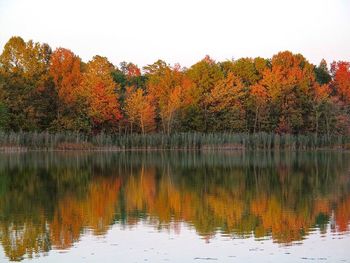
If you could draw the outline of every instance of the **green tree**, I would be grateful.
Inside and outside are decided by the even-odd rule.
[[[187,126],[186,128],[190,130],[201,131],[205,132],[209,130],[208,121],[209,116],[208,107],[208,99],[211,91],[218,81],[222,80],[224,77],[224,72],[221,70],[220,65],[213,60],[208,56],[207,56],[199,62],[193,65],[186,73],[193,83],[194,87],[192,93],[192,103],[186,108],[183,119],[183,123]]]
[[[48,70],[51,52],[51,48],[46,44],[35,43],[32,41],[25,42],[21,37],[12,37],[6,44],[0,58],[0,62],[1,66],[0,70],[3,77],[3,83],[1,93],[3,97],[3,101],[7,106],[10,118],[11,118],[10,129],[15,130],[40,130],[48,128],[54,118],[55,106],[55,98],[53,90],[53,84],[49,77]]]
[[[0,103],[0,130],[8,130],[9,125],[10,121],[10,120],[7,107],[2,103]]]
[[[330,83],[330,82],[332,79],[330,72],[329,72],[326,60],[322,59],[318,67],[317,65],[314,70],[316,79],[317,82],[321,85]]]

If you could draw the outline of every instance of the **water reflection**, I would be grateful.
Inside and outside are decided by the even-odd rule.
[[[257,239],[272,238],[275,242],[286,244],[301,242],[313,231],[318,230],[325,236],[329,227],[334,232],[341,234],[349,230],[350,212],[350,156],[346,154],[321,152],[317,153],[201,153],[172,152],[145,154],[144,153],[34,153],[8,154],[0,156],[0,241],[7,257],[11,260],[19,260],[56,249],[68,249],[88,231],[96,235],[104,235],[115,224],[129,228],[137,224],[140,220],[160,230],[171,229],[180,234],[182,222],[192,225],[200,236],[208,242],[219,232],[224,236],[243,238],[252,236]]]

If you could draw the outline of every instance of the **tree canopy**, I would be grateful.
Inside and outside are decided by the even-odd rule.
[[[350,62],[342,61],[333,61],[329,69],[326,61],[322,60],[318,66],[312,64],[304,56],[287,51],[280,52],[271,58],[242,58],[218,62],[207,56],[187,69],[177,64],[171,65],[161,59],[142,68],[131,62],[123,62],[118,66],[113,65],[106,57],[95,55],[90,62],[85,63],[69,49],[60,47],[52,51],[49,45],[24,40],[20,37],[12,37],[6,44],[0,56],[0,129],[10,131],[75,131],[91,133],[101,132],[138,133],[159,132],[169,134],[175,132],[243,132],[247,133],[264,132],[300,134],[310,133],[331,135],[350,133]]]

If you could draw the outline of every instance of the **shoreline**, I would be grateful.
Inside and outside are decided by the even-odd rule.
[[[82,151],[97,152],[102,151],[106,152],[139,151],[149,152],[152,151],[166,151],[170,150],[181,151],[197,151],[201,152],[210,151],[281,151],[285,150],[290,151],[322,151],[326,150],[339,151],[346,151],[350,150],[350,136],[331,136],[311,134],[297,135],[292,134],[260,133],[251,134],[247,133],[175,133],[170,135],[161,133],[141,134],[111,134],[101,133],[94,135],[70,132],[59,133],[39,132],[0,132],[0,152],[47,151]]]
[[[275,148],[268,149],[264,149],[260,148],[256,149],[234,148],[217,147],[207,148],[142,148],[127,148],[123,149],[121,148],[101,147],[97,147],[89,149],[68,149],[46,148],[39,148],[17,147],[12,148],[6,147],[4,150],[4,147],[0,147],[0,153],[25,153],[34,152],[67,153],[111,153],[134,152],[140,152],[144,153],[157,152],[194,152],[198,153],[217,152],[238,152],[242,153],[261,152],[330,152],[349,153],[350,149],[339,148],[329,147],[331,148],[299,149],[286,148],[280,149],[273,149]]]

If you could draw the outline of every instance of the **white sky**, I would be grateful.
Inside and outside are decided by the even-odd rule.
[[[0,50],[11,36],[18,35],[25,39],[48,43],[53,49],[60,46],[68,48],[87,61],[97,54],[107,56],[110,61],[117,65],[122,61],[130,61],[142,66],[152,63],[160,58],[171,64],[178,62],[184,66],[189,66],[203,58],[207,54],[217,60],[254,56],[270,57],[279,51],[288,50],[301,53],[312,62],[318,64],[323,57],[329,62],[336,60],[350,60],[350,0],[215,0],[209,1],[201,0],[46,0],[0,0]]]

